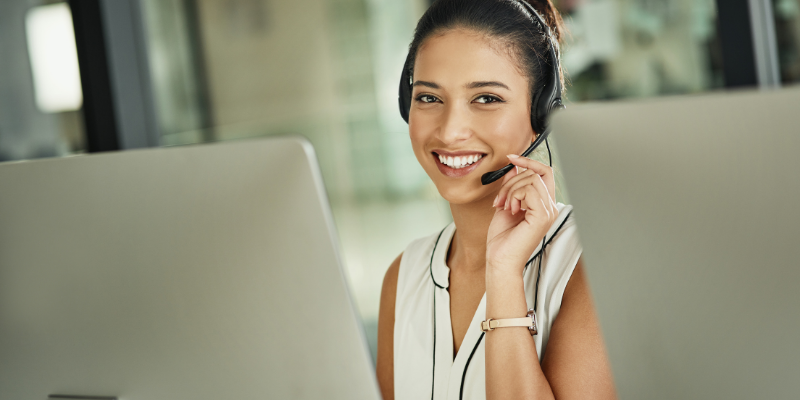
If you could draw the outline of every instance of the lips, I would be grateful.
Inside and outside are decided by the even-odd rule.
[[[450,152],[441,150],[437,150],[431,153],[437,166],[442,174],[452,178],[459,178],[467,175],[473,171],[482,163],[483,159],[486,154],[473,151],[468,151]]]

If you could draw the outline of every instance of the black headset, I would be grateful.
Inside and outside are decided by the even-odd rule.
[[[520,156],[526,157],[543,142],[545,142],[550,132],[547,119],[552,110],[564,108],[561,97],[562,87],[559,73],[560,69],[555,44],[549,27],[537,10],[526,1],[522,0],[514,0],[526,8],[530,12],[532,21],[537,28],[546,38],[549,44],[549,60],[539,57],[539,62],[550,63],[549,68],[541,68],[542,71],[550,71],[542,78],[543,85],[541,90],[534,90],[531,106],[531,125],[534,131],[539,133],[535,140]],[[410,52],[406,59],[400,80],[398,101],[401,115],[408,124],[412,93],[412,77],[411,70],[414,65],[409,65],[411,56]],[[486,173],[481,177],[482,184],[487,185],[499,179],[513,168],[513,163],[495,171]]]

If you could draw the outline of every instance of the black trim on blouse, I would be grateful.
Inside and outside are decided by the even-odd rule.
[[[460,387],[459,398],[461,400],[463,399],[463,392],[466,373],[471,360],[482,340],[485,334],[483,331],[472,351],[465,365],[462,375]]]
[[[436,291],[434,287],[433,300],[433,323],[434,327],[433,338],[433,362],[431,399],[433,400],[435,383],[436,334]],[[543,241],[543,245],[536,254],[535,253],[526,264],[523,273],[536,257],[541,255],[543,251],[557,235],[572,214],[572,209],[566,216],[550,237],[549,240]],[[466,374],[471,360],[485,335],[485,332],[482,333],[472,350],[465,365],[462,375],[459,395],[459,399],[463,399],[463,391]],[[440,233],[436,240],[431,256],[429,267],[431,279],[435,286],[442,289],[446,288],[435,281],[432,271],[432,263],[438,243],[446,227]],[[538,296],[538,275],[537,277],[536,293]],[[539,274],[542,272],[539,269]]]
[[[445,227],[440,233],[437,238],[431,255],[431,259],[429,263],[429,270],[431,278],[435,286],[439,288],[445,289],[445,287],[441,285],[440,285],[436,282],[432,272],[432,260],[433,260],[438,243],[444,231],[448,227]]]
[[[547,240],[545,244],[540,248],[538,252],[531,257],[526,264],[522,274],[524,274],[527,268],[534,260],[537,256],[541,254],[543,249],[555,238],[561,229],[567,221],[571,215],[573,210],[570,210],[562,222],[555,231],[554,231],[549,240]]]
[[[433,292],[433,352],[432,383],[431,400],[433,400],[434,395],[435,381],[435,369],[436,347],[436,327],[437,323],[436,316],[436,287],[444,289],[444,287],[438,284],[435,280],[433,276],[432,269],[432,261],[441,236],[446,228],[446,226],[440,233],[436,240],[432,253],[431,258],[429,265],[429,270],[431,279],[435,286]]]

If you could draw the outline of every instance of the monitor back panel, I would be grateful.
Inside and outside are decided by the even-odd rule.
[[[125,399],[363,399],[379,397],[368,349],[343,279],[330,214],[312,148],[303,139],[283,138],[178,148],[146,150],[0,165],[0,395],[0,399],[45,399],[51,394],[113,396]]]
[[[800,89],[769,92],[743,92],[573,106],[554,117],[554,134],[584,247],[583,255],[621,399],[796,399],[800,390],[800,250]]]

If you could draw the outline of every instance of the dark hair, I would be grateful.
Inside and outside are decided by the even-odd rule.
[[[413,76],[413,69],[419,47],[428,38],[454,28],[466,28],[499,40],[510,52],[521,71],[529,79],[531,99],[535,98],[533,90],[541,90],[542,86],[537,84],[538,78],[543,76],[542,60],[549,64],[549,44],[545,35],[538,31],[527,8],[519,2],[525,1],[539,12],[549,27],[556,52],[556,57],[560,57],[558,43],[561,39],[564,28],[562,19],[551,0],[436,0],[423,15],[417,25],[413,40],[409,47],[408,63],[405,67],[409,69],[409,76]],[[563,84],[563,72],[559,68],[559,78]]]

